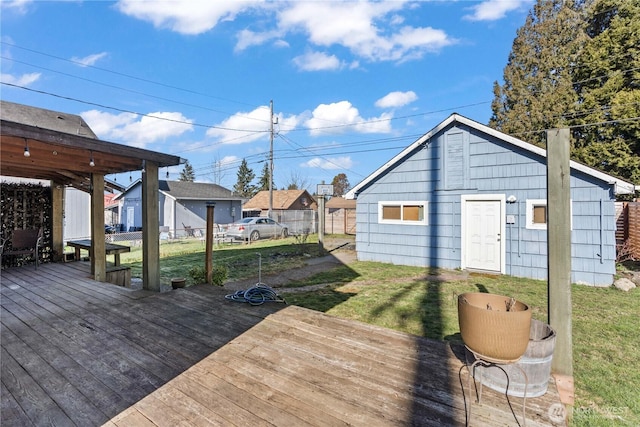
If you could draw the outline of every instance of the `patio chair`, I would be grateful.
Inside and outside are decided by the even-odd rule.
[[[38,229],[15,229],[12,231],[11,238],[3,240],[0,246],[0,252],[2,260],[6,256],[10,257],[30,255],[35,259],[35,268],[38,269],[39,259],[39,250],[42,244],[43,236],[43,232],[42,227]],[[9,246],[11,247],[9,249],[5,248]],[[6,244],[10,241],[10,245]]]
[[[186,232],[187,237],[195,237],[194,233],[194,229],[190,226],[188,226],[183,223],[182,224],[184,228],[185,233]]]

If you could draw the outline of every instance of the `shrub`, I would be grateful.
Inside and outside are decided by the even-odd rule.
[[[223,265],[218,265],[220,266],[215,266],[213,267],[212,276],[212,285],[222,286],[227,278],[228,276],[228,271],[227,267]]]
[[[195,284],[199,284],[206,283],[206,269],[202,266],[197,265],[192,267],[189,271],[189,276],[193,281]]]
[[[226,266],[221,265],[219,266],[214,266],[212,272],[212,285],[222,286],[227,278],[228,276],[228,270]],[[202,266],[193,266],[189,271],[189,275],[195,284],[200,284],[207,282],[206,268]]]

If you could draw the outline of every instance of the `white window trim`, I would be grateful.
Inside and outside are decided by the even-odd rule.
[[[526,229],[543,230],[547,230],[547,223],[539,224],[533,223],[533,207],[542,205],[547,206],[547,199],[526,199]],[[573,230],[572,200],[570,200],[570,229]],[[547,212],[548,215],[548,209]]]
[[[378,201],[378,223],[383,224],[417,225],[428,225],[428,201]],[[424,215],[422,221],[396,220],[387,220],[383,219],[383,206],[401,206],[401,213],[403,205],[420,205],[424,206]]]

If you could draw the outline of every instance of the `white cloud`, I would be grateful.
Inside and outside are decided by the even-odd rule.
[[[83,58],[77,57],[73,57],[72,56],[71,61],[78,63],[78,65],[85,67],[94,65],[96,63],[101,59],[107,56],[107,52],[101,52],[101,53],[89,55]]]
[[[268,106],[261,106],[249,112],[239,112],[221,122],[214,128],[207,129],[206,136],[219,139],[220,143],[227,144],[240,144],[247,143],[263,139],[269,135],[270,127],[270,111]],[[281,114],[277,114],[277,123],[276,127],[280,133],[285,133],[298,125],[299,119],[296,115],[287,117]]]
[[[325,158],[317,157],[310,160],[306,162],[300,164],[300,167],[316,168],[320,168],[324,170],[334,170],[341,169],[339,170],[349,169],[352,167],[353,163],[352,159],[348,156],[338,157]]]
[[[508,12],[524,7],[528,7],[533,0],[487,0],[469,8],[474,12],[464,16],[465,19],[473,21],[495,21],[504,18]]]
[[[263,2],[255,1],[200,1],[184,0],[162,1],[120,0],[117,4],[118,9],[123,13],[145,21],[152,22],[156,28],[166,28],[179,33],[193,35],[201,34],[212,29],[221,21],[234,20],[237,14],[251,9]]]
[[[36,81],[41,77],[41,73],[32,73],[24,74],[19,76],[15,76],[10,74],[1,73],[0,76],[0,81],[7,83],[25,87],[28,86]]]
[[[404,0],[390,1],[294,1],[290,2],[246,1],[194,1],[190,0],[156,1],[120,0],[116,7],[123,13],[151,23],[157,28],[164,28],[184,34],[197,35],[210,30],[224,20],[232,21],[239,15],[249,15],[254,23],[262,28],[267,19],[275,15],[276,22],[271,29],[256,31],[246,28],[238,33],[235,50],[240,51],[275,40],[276,46],[288,45],[284,37],[291,34],[302,34],[307,37],[310,45],[325,48],[336,46],[346,47],[356,58],[363,58],[372,61],[399,61],[420,58],[427,52],[438,51],[444,47],[456,43],[445,31],[428,27],[413,27],[407,26],[397,29],[405,20],[401,12],[417,7],[415,3]],[[256,20],[255,11],[263,12],[264,22]]]
[[[0,3],[2,9],[7,9],[15,11],[21,14],[27,13],[28,5],[34,1],[32,0],[2,0]]]
[[[305,125],[310,128],[311,135],[318,135],[328,133],[358,132],[361,133],[389,133],[391,129],[390,119],[392,118],[392,114],[384,113],[381,116],[367,119],[362,118],[357,108],[353,107],[351,103],[347,101],[341,101],[336,103],[319,105],[312,113],[312,117],[305,122]]]
[[[401,107],[410,103],[418,99],[417,95],[412,91],[402,92],[398,91],[394,91],[379,99],[375,102],[375,106],[382,108],[394,108]]]
[[[219,160],[220,166],[227,166],[234,165],[240,161],[241,159],[237,156],[232,155],[228,155]]]
[[[335,55],[331,55],[321,52],[308,52],[303,55],[294,58],[293,62],[300,70],[307,71],[334,70],[341,69],[344,65]]]
[[[218,138],[221,143],[230,144],[242,144],[262,139],[267,135],[270,128],[269,123],[270,114],[268,106],[261,106],[249,112],[239,112],[215,125],[217,127],[208,129],[206,133],[208,137]]]
[[[131,113],[112,114],[95,110],[91,110],[80,114],[98,137],[117,142],[122,142],[132,146],[145,147],[147,144],[165,140],[170,137],[175,137],[193,129],[192,121],[184,117],[180,112],[156,112],[143,116]]]
[[[237,36],[238,40],[234,49],[237,51],[241,51],[252,46],[261,45],[273,39],[277,39],[282,34],[278,31],[256,32],[245,29],[239,32]],[[279,47],[287,47],[289,46],[287,42],[283,40],[276,40],[275,45]]]
[[[444,31],[426,27],[402,27],[398,33],[387,34],[389,30],[384,28],[386,18],[395,24],[401,21],[395,12],[405,6],[405,2],[295,2],[287,9],[282,11],[279,16],[279,26],[283,32],[292,32],[301,31],[307,34],[311,43],[325,47],[336,45],[347,47],[354,55],[373,61],[399,60],[407,56],[414,58],[422,56],[425,52],[438,50],[445,46],[455,43]],[[394,14],[387,18],[390,13]]]

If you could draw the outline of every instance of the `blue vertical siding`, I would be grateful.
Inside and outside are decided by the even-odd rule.
[[[547,279],[547,254],[546,231],[526,228],[526,199],[546,199],[546,161],[543,157],[463,125],[454,125],[436,135],[361,190],[357,197],[356,225],[356,244],[359,260],[429,267],[460,268],[462,264],[461,243],[461,196],[476,194],[502,194],[506,197],[515,195],[517,202],[506,204],[504,214],[515,216],[515,223],[506,225],[506,273],[514,276]],[[613,193],[608,185],[578,171],[572,170],[571,177],[572,223],[572,282],[596,285],[610,285],[615,273],[615,226]],[[378,201],[428,201],[429,225],[378,224]],[[456,156],[455,165],[465,165],[467,170],[443,172],[448,134],[462,139],[464,146],[464,158],[460,159],[457,147],[449,148],[449,155]]]

